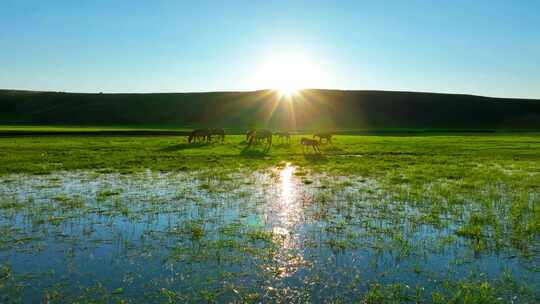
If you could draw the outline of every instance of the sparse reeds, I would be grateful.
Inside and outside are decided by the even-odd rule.
[[[276,145],[264,158],[245,157],[240,154],[239,138],[232,136],[223,144],[183,150],[162,150],[173,143],[173,138],[141,139],[88,138],[82,141],[65,138],[39,140],[20,139],[20,153],[0,169],[0,302],[7,298],[33,302],[47,298],[51,302],[127,301],[238,302],[251,300],[265,302],[294,301],[485,303],[518,301],[526,303],[539,301],[538,259],[540,230],[540,144],[531,143],[530,137],[368,137],[336,136],[333,151],[326,151],[326,161],[306,160],[295,145]],[[35,148],[47,150],[47,163],[34,152]],[[285,180],[281,174],[289,165],[296,169]],[[11,142],[0,140],[3,149],[16,149]],[[63,151],[71,145],[79,147],[68,155]],[[48,162],[63,163],[64,172]],[[28,175],[23,173],[55,173],[48,175]]]

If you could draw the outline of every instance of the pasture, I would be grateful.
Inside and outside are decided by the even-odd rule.
[[[434,136],[336,136],[320,146],[321,154],[299,145],[301,135],[292,136],[290,144],[275,138],[270,150],[262,144],[247,148],[246,135],[227,135],[223,143],[188,143],[184,136],[65,136],[0,138],[0,302],[147,302],[154,303],[197,302],[246,302],[485,303],[532,303],[540,301],[540,135],[455,135]]]

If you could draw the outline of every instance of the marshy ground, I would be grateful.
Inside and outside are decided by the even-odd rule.
[[[532,303],[540,301],[540,135],[489,135],[485,136],[336,136],[333,144],[321,146],[322,153],[303,153],[296,136],[290,145],[276,140],[268,152],[261,146],[245,150],[245,136],[228,136],[224,144],[187,144],[184,137],[34,137],[0,138],[0,302],[265,302],[337,302]]]

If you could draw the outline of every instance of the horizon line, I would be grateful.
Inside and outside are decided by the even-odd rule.
[[[99,91],[93,92],[71,91],[44,90],[22,89],[12,89],[0,88],[0,91],[25,92],[44,93],[54,93],[77,94],[89,94],[126,95],[163,94],[198,94],[221,93],[252,93],[268,91],[273,91],[278,92],[278,90],[268,88],[264,89],[246,90],[227,90],[205,91],[174,91],[152,92],[117,92],[105,91],[101,92]],[[394,90],[370,89],[341,89],[319,88],[307,88],[303,89],[299,89],[298,92],[314,90],[319,91],[359,92],[379,92],[402,93],[436,94],[447,95],[454,95],[469,96],[498,99],[512,99],[527,100],[540,101],[540,97],[536,98],[522,97],[506,97],[483,95],[468,93],[446,92],[420,91]]]

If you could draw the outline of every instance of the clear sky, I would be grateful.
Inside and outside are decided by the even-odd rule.
[[[299,84],[305,87],[424,91],[463,93],[507,97],[540,98],[540,0],[506,0],[346,1],[206,1],[22,0],[1,0],[0,5],[0,88],[88,92],[165,92],[251,90],[271,87],[278,81],[294,76]],[[305,65],[295,65],[298,61],[306,61]]]

